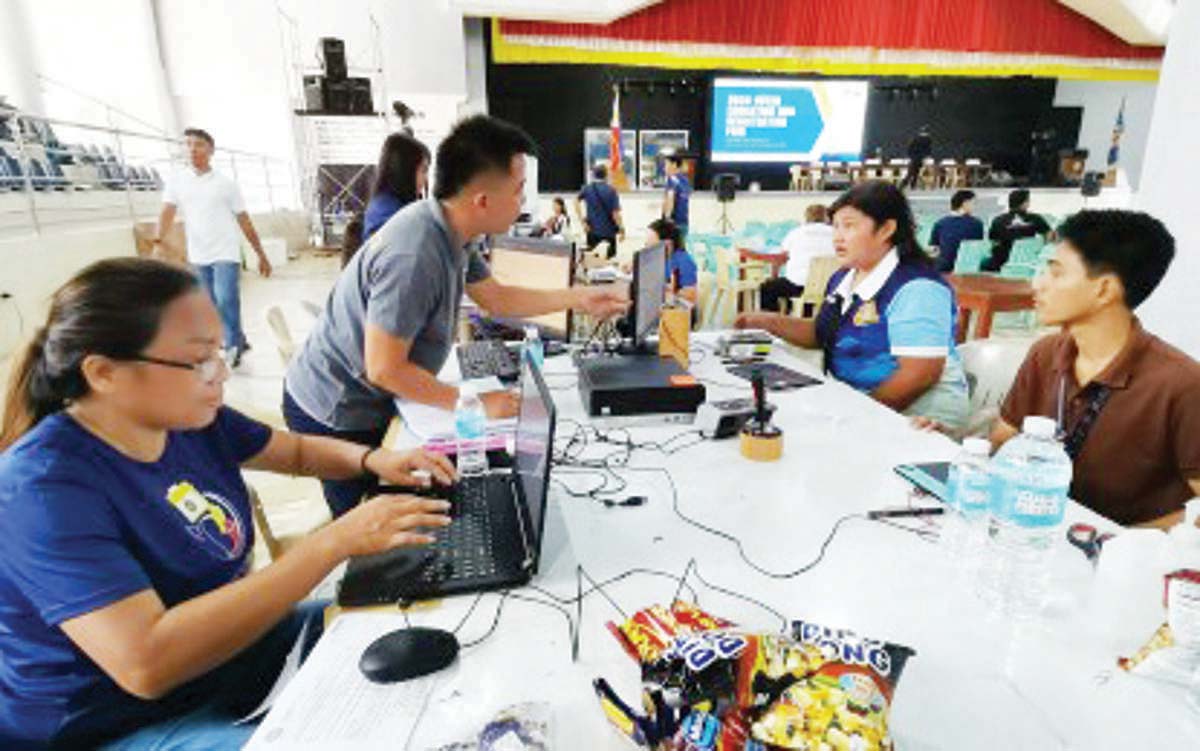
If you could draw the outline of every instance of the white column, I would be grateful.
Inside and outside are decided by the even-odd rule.
[[[136,20],[142,32],[151,62],[149,66],[152,80],[153,93],[157,102],[159,113],[159,119],[165,132],[171,137],[180,137],[181,129],[174,95],[168,73],[165,54],[161,47],[162,39],[156,7],[156,0],[141,0],[137,9]]]
[[[1175,260],[1159,288],[1138,312],[1150,330],[1200,360],[1200,296],[1197,286],[1200,281],[1200,224],[1196,216],[1197,173],[1195,167],[1200,158],[1200,97],[1197,93],[1197,83],[1200,79],[1200,47],[1195,43],[1200,37],[1200,0],[1182,0],[1176,4],[1160,79],[1147,144],[1140,189],[1134,200],[1136,207],[1162,220],[1175,237],[1177,248]]]
[[[27,112],[44,115],[44,105],[37,77],[36,60],[31,42],[32,34],[24,0],[0,0],[0,90],[0,94],[5,95],[9,104]]]

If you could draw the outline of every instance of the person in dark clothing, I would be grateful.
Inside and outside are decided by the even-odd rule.
[[[399,132],[388,136],[382,148],[376,172],[375,181],[363,221],[363,242],[368,239],[401,208],[423,197],[426,191],[431,157],[428,147],[407,133]]]
[[[604,240],[609,243],[607,257],[611,259],[617,254],[617,240],[623,240],[625,235],[619,197],[616,191],[607,181],[608,172],[606,165],[598,164],[593,169],[593,180],[580,191],[575,200],[576,213],[580,216],[586,235],[587,250],[591,250]]]
[[[908,189],[915,186],[924,160],[932,155],[932,139],[928,126],[922,126],[918,132],[909,143],[907,149],[907,155],[909,162],[906,174],[902,184],[903,189]]]
[[[1029,211],[1030,195],[1029,190],[1019,189],[1011,192],[1008,197],[1009,211],[996,217],[993,221],[989,230],[988,238],[994,242],[992,254],[982,267],[984,271],[998,272],[1008,260],[1014,241],[1023,238],[1041,235],[1044,239],[1051,234],[1052,229],[1043,217]]]
[[[951,199],[951,214],[940,219],[934,225],[929,244],[938,249],[937,263],[939,271],[946,272],[953,271],[959,247],[963,240],[984,239],[984,227],[982,221],[972,215],[975,192],[968,190],[959,190],[954,193]]]

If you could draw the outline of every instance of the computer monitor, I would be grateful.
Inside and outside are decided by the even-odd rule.
[[[574,279],[575,247],[571,242],[541,238],[525,238],[506,236],[496,236],[490,251],[489,265],[494,276],[499,282],[538,289],[561,289],[572,285]],[[569,339],[573,314],[569,310],[526,319],[542,328],[544,334],[548,333],[558,338]],[[511,324],[519,329],[524,322],[513,319],[496,319],[501,322]]]
[[[540,371],[529,356],[523,356],[521,366],[521,396],[515,440],[514,472],[518,481],[517,491],[519,502],[524,506],[528,533],[532,539],[525,540],[532,555],[532,570],[536,573],[539,561],[545,522],[546,499],[553,448],[555,406]]]
[[[642,249],[635,254],[631,291],[632,308],[630,315],[633,322],[633,342],[635,347],[642,347],[650,335],[654,333],[659,321],[666,292],[666,242],[660,242]]]

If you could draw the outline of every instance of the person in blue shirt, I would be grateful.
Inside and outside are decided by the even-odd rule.
[[[691,310],[691,326],[695,327],[698,320],[698,266],[685,247],[678,228],[670,219],[660,218],[648,225],[646,241],[647,248],[663,241],[667,244],[666,259],[666,292],[676,298],[686,301]],[[627,315],[617,321],[618,332],[627,337],[633,335],[634,325],[631,315]],[[626,274],[632,272],[632,264],[623,267]]]
[[[431,157],[429,148],[408,133],[398,132],[388,136],[383,145],[376,171],[372,193],[364,216],[363,235],[364,241],[370,238],[388,219],[405,206],[425,196]]]
[[[894,409],[908,415],[929,418],[957,430],[965,425],[968,414],[967,381],[954,341],[957,311],[954,293],[917,242],[912,211],[899,187],[883,181],[868,181],[845,192],[832,205],[835,251],[844,265],[830,280],[815,321],[764,313],[741,314],[735,324],[740,328],[762,328],[796,345],[824,349],[826,370],[833,376]]]
[[[616,256],[618,240],[624,240],[625,234],[619,196],[614,188],[607,182],[608,170],[604,164],[596,164],[592,172],[592,181],[585,186],[575,198],[575,210],[586,232],[586,247],[590,251],[602,242],[608,242],[607,258],[611,259]]]
[[[449,461],[423,452],[394,452],[327,438],[276,431],[221,404],[227,369],[219,353],[222,325],[212,303],[189,270],[146,258],[102,260],[82,271],[55,293],[49,315],[13,372],[0,435],[0,558],[0,747],[7,751],[48,748],[155,749],[241,749],[255,729],[252,724],[234,725],[265,698],[294,644],[303,652],[321,634],[322,603],[297,604],[347,557],[431,542],[430,530],[448,525],[447,503],[405,495],[381,495],[311,534],[278,560],[251,573],[254,530],[250,499],[240,471],[244,467],[296,475],[343,478],[371,472],[390,482],[414,486],[418,469],[445,483],[454,481]]]
[[[671,219],[659,218],[649,225],[647,235],[647,245],[653,245],[663,240],[668,244],[667,259],[667,268],[668,292],[679,298],[687,301],[694,311],[698,297],[698,267],[691,255],[686,249],[680,229]]]
[[[687,174],[684,170],[682,157],[674,155],[667,158],[666,166],[667,178],[662,216],[671,220],[678,226],[681,237],[686,238],[689,225],[690,213],[690,198],[692,190]]]
[[[983,239],[985,235],[983,222],[973,215],[973,201],[976,195],[972,190],[958,190],[951,197],[951,214],[941,218],[935,223],[931,235],[930,244],[938,249],[937,268],[944,273],[953,272],[959,247],[964,240],[972,240]]]

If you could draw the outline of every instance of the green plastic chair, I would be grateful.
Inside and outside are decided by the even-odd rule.
[[[1045,243],[1044,239],[1040,236],[1017,239],[1013,244],[1008,263],[1028,265],[1037,263]]]
[[[1010,261],[1001,268],[999,275],[1004,278],[1017,279],[1032,279],[1036,276],[1039,267],[1035,264],[1018,263]]]
[[[934,223],[919,223],[917,229],[917,237],[919,244],[926,249],[930,245],[934,227]]]
[[[989,240],[965,240],[960,244],[954,267],[954,274],[976,274],[980,273],[982,265],[991,256],[992,244]]]

